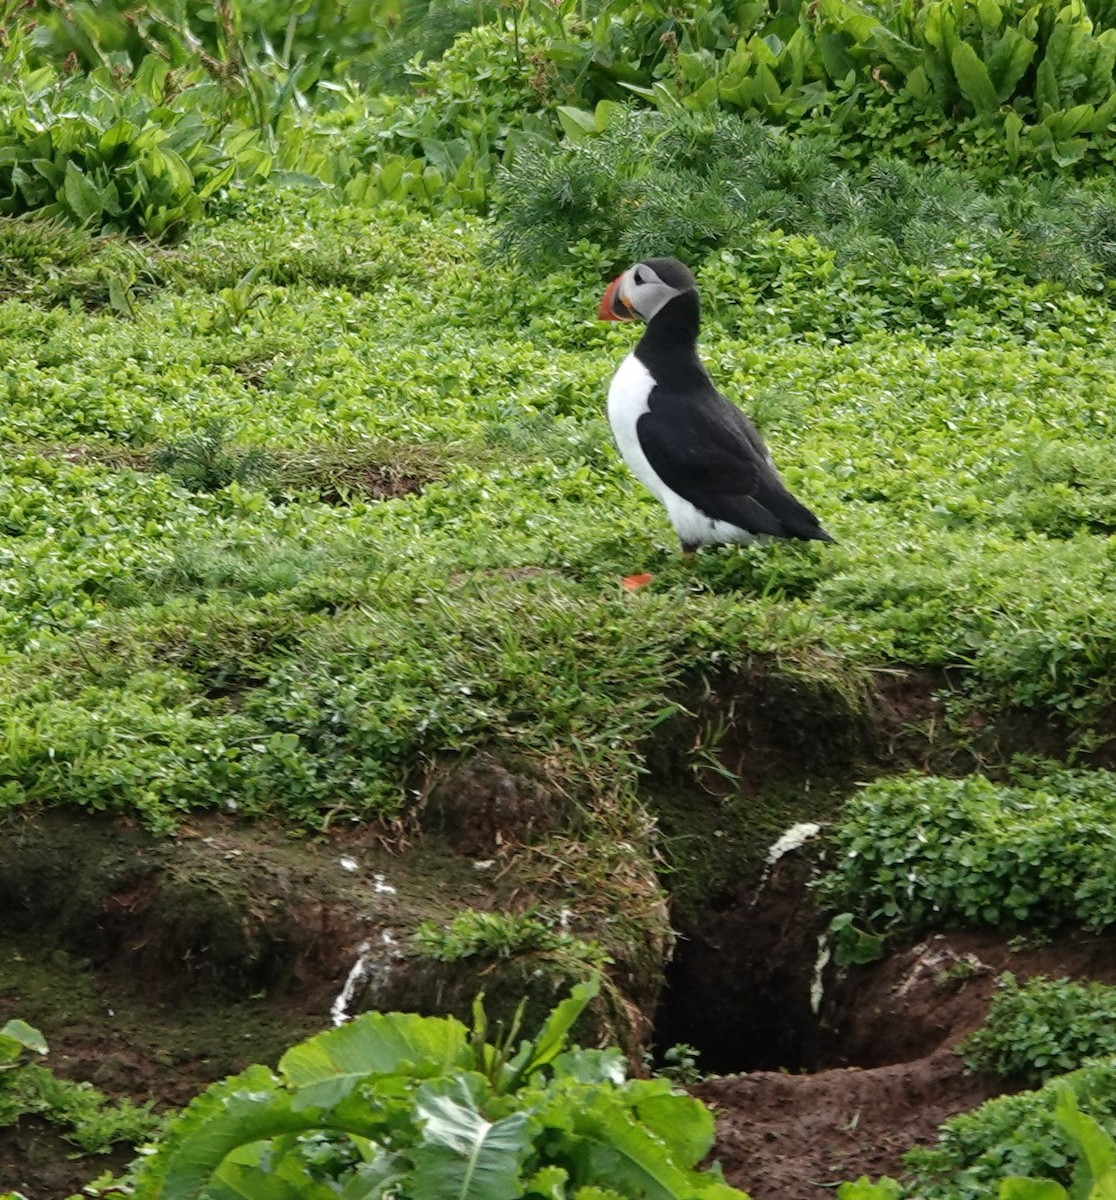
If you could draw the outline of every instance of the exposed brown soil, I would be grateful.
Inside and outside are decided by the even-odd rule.
[[[480,753],[468,762],[442,764],[424,782],[423,834],[393,842],[369,829],[342,827],[315,841],[293,842],[284,833],[211,817],[161,842],[120,823],[54,815],[0,825],[0,907],[11,926],[0,930],[0,1021],[19,1015],[42,1027],[51,1048],[49,1065],[108,1093],[176,1108],[212,1081],[251,1062],[275,1062],[286,1046],[322,1028],[356,958],[368,956],[369,974],[349,1007],[468,1012],[471,996],[483,985],[492,1006],[529,996],[532,1021],[558,998],[564,983],[527,962],[450,964],[403,959],[398,948],[422,919],[442,924],[464,906],[521,912],[540,902],[574,905],[574,931],[601,939],[614,959],[613,978],[628,1005],[628,1044],[653,1010],[670,936],[663,901],[646,846],[631,851],[627,875],[609,860],[606,884],[592,862],[604,848],[582,843],[569,803],[495,758]],[[705,1071],[731,1072],[693,1088],[718,1114],[717,1157],[731,1182],[759,1200],[822,1200],[840,1180],[900,1171],[905,1150],[934,1139],[940,1122],[1011,1086],[1010,1081],[967,1074],[953,1047],[981,1022],[1001,972],[1116,980],[1116,939],[1068,934],[1039,947],[1013,949],[1003,934],[951,933],[898,949],[881,963],[840,972],[817,961],[825,921],[805,884],[814,870],[814,841],[765,867],[764,849],[793,822],[829,820],[847,773],[881,758],[930,756],[938,680],[897,672],[881,686],[868,715],[837,684],[771,683],[758,665],[750,684],[764,699],[734,712],[732,697],[716,697],[732,720],[718,752],[738,786],[718,789],[718,771],[701,778],[691,759],[704,720],[695,719],[653,764],[661,789],[651,806],[674,865],[683,863],[693,891],[673,912],[680,937],[656,1025],[659,1049],[680,1041],[698,1045]],[[55,1130],[34,1118],[0,1133],[0,1191],[15,1187],[33,1200],[63,1200],[110,1162],[71,1162]],[[624,1023],[604,1018],[594,1029],[624,1039]]]
[[[715,1109],[718,1131],[715,1153],[730,1183],[748,1191],[754,1200],[817,1200],[832,1196],[837,1182],[865,1175],[900,1174],[903,1153],[914,1145],[933,1141],[940,1123],[956,1113],[970,1109],[1002,1090],[994,1081],[965,1075],[960,1059],[946,1050],[921,1059],[868,1070],[845,1068],[804,1075],[761,1072],[708,1081],[693,1091]]]
[[[1033,948],[1012,949],[1001,933],[940,934],[895,953],[879,964],[854,969],[830,981],[831,997],[824,1010],[829,1028],[817,1048],[825,1068],[808,1074],[762,1071],[711,1079],[692,1089],[717,1112],[718,1138],[715,1153],[731,1183],[749,1192],[754,1200],[819,1200],[833,1194],[834,1183],[862,1175],[901,1174],[903,1153],[915,1145],[933,1143],[941,1122],[1015,1086],[993,1075],[968,1073],[954,1047],[981,1023],[1000,974],[1011,970],[1020,980],[1037,975],[1116,981],[1116,938],[1070,934]]]
[[[280,450],[268,453],[266,466],[260,473],[257,485],[271,492],[276,502],[297,491],[313,491],[322,503],[343,506],[356,500],[386,501],[420,493],[425,485],[444,476],[446,467],[423,447],[384,444],[380,446],[332,447],[326,446],[301,452]],[[61,446],[45,445],[38,447],[40,453],[72,463],[97,465],[114,470],[128,469],[143,472],[157,469],[154,451],[118,445],[93,443]]]
[[[73,1157],[75,1151],[48,1121],[36,1117],[23,1118],[17,1125],[0,1129],[0,1190],[20,1192],[31,1200],[46,1200],[53,1197],[64,1198],[78,1193],[91,1177],[105,1170],[121,1171],[133,1157],[130,1148],[120,1146],[107,1154],[75,1161]]]
[[[442,929],[465,908],[521,913],[543,900],[564,910],[570,931],[603,943],[615,964],[614,985],[583,1019],[578,1038],[635,1045],[658,993],[667,927],[663,897],[649,865],[629,846],[632,870],[643,863],[643,884],[654,893],[618,923],[580,898],[578,863],[572,853],[563,860],[563,877],[541,869],[523,836],[561,834],[562,807],[513,777],[494,759],[483,756],[446,773],[431,802],[429,831],[421,835],[339,822],[327,837],[292,839],[285,831],[212,816],[196,819],[174,838],[154,838],[123,822],[58,811],[0,820],[0,1023],[17,1016],[41,1028],[51,1050],[45,1063],[62,1076],[91,1083],[110,1097],[153,1102],[158,1111],[183,1105],[207,1085],[256,1061],[274,1065],[286,1047],[331,1025],[332,1010],[358,962],[362,970],[343,1007],[347,1016],[371,1008],[469,1017],[479,987],[494,1027],[508,1022],[525,999],[524,1028],[530,1031],[585,973],[583,964],[565,965],[552,955],[470,956],[449,964],[414,952],[412,934],[424,920]],[[90,1157],[71,1162],[72,1148],[37,1117],[0,1132],[0,1193],[15,1188],[32,1200],[64,1200],[111,1163]],[[449,842],[436,831],[441,824],[475,834]]]

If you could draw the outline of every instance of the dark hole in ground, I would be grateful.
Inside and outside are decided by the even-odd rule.
[[[681,1043],[698,1050],[698,1066],[703,1072],[722,1074],[762,1070],[813,1071],[826,1064],[823,1049],[830,1045],[810,1001],[824,920],[805,884],[812,874],[812,856],[793,854],[782,859],[760,887],[754,881],[721,895],[678,928],[679,937],[672,962],[666,968],[666,982],[655,1020],[654,1057],[661,1064],[668,1048]]]

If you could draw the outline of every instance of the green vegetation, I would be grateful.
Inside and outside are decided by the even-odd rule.
[[[588,844],[630,847],[650,771],[746,792],[727,759],[740,693],[815,745],[771,743],[772,758],[817,764],[815,795],[836,796],[853,765],[878,773],[881,713],[917,692],[910,755],[927,774],[880,777],[849,800],[831,831],[832,871],[821,887],[841,955],[863,962],[894,932],[947,924],[1106,928],[1114,923],[1114,776],[1093,768],[1111,740],[1114,658],[1116,299],[1116,6],[1109,1],[803,0],[673,9],[648,3],[344,0],[283,10],[262,0],[0,3],[0,810],[53,806],[117,814],[164,833],[203,809],[323,831],[339,821],[414,821],[443,764],[485,749],[562,798]],[[703,353],[718,381],[763,427],[788,482],[836,533],[838,545],[731,548],[681,563],[662,512],[617,462],[602,411],[608,378],[634,336],[592,320],[606,276],[646,253],[681,253],[695,268],[704,303]],[[636,1116],[661,1136],[692,1187],[706,1119],[615,1077],[613,1058],[562,1056],[568,1070],[509,1089],[478,1042],[420,1087],[391,1070],[393,1180],[418,1192],[450,1164],[447,1147],[491,1117],[497,1191],[524,1177],[539,1194],[598,1200],[636,1185],[578,1174],[574,1109]],[[272,1158],[296,1188],[344,1178],[354,1196],[386,1189],[372,1129],[353,1075],[326,1107],[354,1138],[314,1133],[300,1077],[257,1068],[200,1099],[146,1170],[261,1174],[262,1149],[236,1149],[225,1167],[196,1151],[206,1123],[247,1121],[258,1089]],[[917,1168],[933,1187],[991,1188],[1005,1171],[1066,1183],[1067,1135],[1043,1090],[957,1120]],[[1087,1046],[1066,984],[1007,991],[970,1053],[1037,1077],[1079,1061]],[[432,958],[550,953],[578,972],[605,962],[602,948],[538,919],[468,912],[417,940]],[[1072,1077],[1084,1111],[1106,1118],[1115,1089],[1103,1063]],[[636,569],[654,572],[653,584],[630,595],[618,582]],[[686,1132],[683,1145],[659,1127],[659,1103]],[[315,1055],[358,1035],[342,1031],[309,1043]],[[620,859],[596,854],[598,880]]]
[[[822,898],[833,907],[847,907],[871,928],[881,932],[934,925],[1057,926],[1068,922],[1097,930],[1114,924],[1112,833],[1116,809],[1116,777],[1105,771],[1059,771],[1046,774],[1040,784],[1012,787],[994,784],[979,775],[957,780],[918,776],[881,780],[866,787],[846,804],[831,834],[833,867],[818,887]]]
[[[962,1172],[957,1178],[957,1191],[943,1193],[933,1186],[927,1191],[918,1186],[908,1192],[896,1179],[882,1177],[874,1183],[864,1176],[856,1182],[841,1184],[837,1191],[838,1200],[901,1200],[905,1196],[925,1197],[946,1194],[959,1197],[998,1196],[1000,1200],[1070,1200],[1106,1200],[1116,1182],[1116,1141],[1108,1130],[1087,1113],[1081,1111],[1073,1086],[1066,1081],[1052,1086],[1049,1099],[1053,1102],[1053,1124],[1061,1134],[1067,1153],[1052,1152],[1045,1161],[1063,1169],[1058,1173],[1064,1176],[1072,1170],[1072,1192],[1056,1179],[1012,1174],[1002,1177],[995,1193],[972,1172]]]
[[[407,769],[420,756],[486,745],[535,754],[579,796],[632,793],[645,741],[671,711],[673,681],[714,661],[721,672],[764,656],[773,679],[862,701],[881,662],[953,669],[958,737],[970,710],[1056,713],[1070,747],[1089,748],[1112,689],[1107,635],[1111,455],[1104,399],[1116,373],[1099,349],[1111,329],[1102,300],[1001,280],[1032,330],[987,325],[972,298],[933,282],[950,332],[873,332],[858,299],[833,294],[827,255],[807,239],[766,234],[770,279],[759,292],[756,262],[716,255],[699,271],[709,313],[704,351],[722,381],[764,424],[790,481],[840,533],[838,548],[762,547],[703,556],[692,570],[678,562],[665,521],[617,463],[600,409],[608,375],[631,338],[590,321],[600,276],[591,264],[543,275],[481,262],[486,228],[457,218],[363,212],[315,195],[261,189],[173,253],[148,252],[147,291],[133,288],[133,314],[61,308],[51,296],[94,276],[103,250],[82,249],[0,306],[5,388],[4,595],[3,799],[129,811],[164,829],[191,805],[284,813],[298,821],[400,812]],[[227,430],[224,470],[253,452],[281,465],[270,478],[189,480],[144,469],[160,445],[176,456],[217,428]],[[420,494],[373,504],[357,491],[337,505],[329,464],[366,460],[378,446],[384,473],[434,479]],[[256,264],[258,300],[225,320],[219,293]],[[849,343],[806,328],[825,312],[864,326]],[[655,570],[656,584],[634,597],[616,582],[639,566]],[[36,226],[14,221],[8,236],[40,239]],[[284,473],[301,456],[301,480]]]
[[[1020,986],[1010,973],[1003,976],[984,1024],[958,1047],[967,1066],[975,1070],[988,1070],[1038,1083],[1081,1066],[1089,1059],[1116,1055],[1116,988],[1097,983],[1079,983],[1035,977]]]
[[[1070,1111],[1067,1092],[1081,1113],[1109,1128],[1116,1115],[1116,1064],[1107,1059],[1055,1080],[1036,1090],[990,1100],[973,1112],[952,1118],[942,1126],[937,1147],[912,1149],[905,1157],[904,1194],[926,1200],[980,1200],[996,1194],[1001,1180],[1011,1176],[1045,1178],[1069,1188],[1075,1181],[1075,1137],[1057,1117],[1058,1110]],[[1087,1189],[1072,1194],[1086,1196]]]
[[[539,953],[560,963],[570,970],[602,969],[609,960],[603,948],[597,944],[575,936],[532,914],[509,914],[466,910],[459,913],[445,926],[431,921],[423,922],[415,932],[415,947],[423,954],[444,962],[453,962],[472,956],[503,958],[526,953]]]
[[[1071,1088],[1062,1087],[1055,1108],[1055,1121],[1072,1141],[1075,1154],[1075,1168],[1072,1194],[1091,1200],[1104,1200],[1116,1186],[1116,1139],[1096,1121],[1080,1111]],[[1071,1193],[1055,1181],[1022,1177],[1007,1177],[1001,1182],[999,1193],[1001,1200],[1069,1200]]]
[[[370,1013],[288,1050],[275,1073],[259,1065],[209,1088],[172,1121],[154,1152],[136,1161],[129,1193],[139,1200],[181,1200],[198,1195],[260,1198],[297,1192],[300,1197],[375,1196],[509,1200],[523,1196],[616,1200],[646,1196],[725,1200],[744,1195],[723,1183],[718,1172],[695,1169],[713,1143],[713,1114],[663,1080],[626,1080],[620,1051],[564,1049],[569,1031],[595,993],[596,984],[581,984],[549,1015],[535,1038],[514,1046],[515,1028],[501,1041],[489,1041],[479,1001],[472,1034],[456,1020],[395,1013]]]
[[[57,1126],[64,1139],[86,1154],[101,1154],[120,1141],[135,1145],[149,1137],[160,1123],[147,1106],[137,1106],[128,1101],[110,1103],[104,1095],[87,1083],[77,1083],[60,1078],[52,1070],[23,1059],[28,1051],[43,1055],[47,1054],[47,1046],[40,1032],[21,1020],[9,1020],[0,1031],[0,1128],[10,1126],[26,1115],[39,1116]]]

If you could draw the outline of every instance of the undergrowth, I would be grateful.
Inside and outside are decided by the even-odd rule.
[[[1038,785],[1012,787],[994,784],[982,776],[955,779],[915,776],[880,780],[865,787],[846,804],[830,832],[831,867],[817,886],[824,904],[851,912],[876,933],[933,927],[1018,926],[1054,928],[1068,923],[1099,931],[1116,922],[1113,840],[1116,793],[1113,775],[1108,771],[1049,772]]]
[[[1010,973],[1003,975],[982,1026],[964,1040],[958,1048],[967,1066],[975,1070],[991,1070],[1007,1077],[1026,1079],[1029,1083],[1039,1083],[1082,1066],[1087,1060],[1116,1056],[1116,988],[1096,982],[1075,982],[1035,977],[1020,985]]]
[[[9,1020],[0,1031],[0,1128],[13,1125],[26,1116],[40,1117],[56,1126],[64,1139],[86,1154],[103,1154],[120,1141],[135,1146],[150,1137],[162,1122],[152,1114],[150,1105],[138,1106],[127,1100],[113,1102],[90,1084],[61,1078],[53,1070],[26,1059],[30,1053],[47,1054],[47,1045],[37,1030],[20,1020]]]
[[[981,1200],[997,1194],[999,1181],[1008,1175],[1047,1178],[1068,1187],[1074,1182],[1074,1142],[1053,1118],[1062,1088],[1069,1086],[1081,1110],[1111,1130],[1116,1119],[1116,1064],[1108,1058],[1053,1080],[1039,1089],[990,1100],[971,1113],[961,1114],[943,1123],[936,1146],[915,1148],[905,1154],[904,1195],[925,1200]]]
[[[1071,291],[1048,292],[991,270],[974,297],[935,280],[943,328],[876,329],[883,291],[833,293],[827,254],[816,241],[770,231],[761,259],[715,254],[698,273],[707,312],[702,351],[719,384],[760,422],[790,483],[838,533],[837,547],[763,546],[709,553],[681,564],[663,514],[622,469],[601,411],[608,378],[632,337],[592,321],[602,282],[592,260],[546,275],[482,263],[490,240],[484,223],[394,210],[373,216],[323,197],[275,189],[244,197],[180,249],[150,251],[154,289],[135,291],[129,311],[59,307],[55,295],[115,243],[86,244],[0,306],[6,404],[0,413],[4,655],[3,800],[139,813],[150,826],[169,829],[191,805],[283,814],[301,823],[402,813],[416,765],[439,753],[504,745],[535,756],[542,772],[580,797],[634,795],[646,745],[677,705],[677,681],[765,662],[774,679],[842,693],[859,712],[883,663],[951,671],[946,739],[964,744],[996,712],[1053,714],[1070,754],[1096,750],[1115,679],[1106,622],[1113,561],[1107,397],[1116,373],[1099,349],[1111,335],[1104,303]],[[1015,305],[1012,321],[992,327],[980,307],[997,288]],[[655,573],[653,586],[631,596],[617,582],[637,568]],[[327,262],[349,262],[336,286],[322,285]]]

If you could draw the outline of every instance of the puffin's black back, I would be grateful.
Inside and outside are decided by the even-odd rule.
[[[680,291],[652,317],[634,353],[653,378],[646,411],[637,421],[637,437],[652,469],[672,490],[706,515],[754,533],[826,541],[832,540],[812,512],[787,490],[771,461],[763,441],[750,419],[717,390],[697,354],[696,343],[700,322],[700,304],[694,278],[687,266],[670,257],[644,260],[663,282]]]

